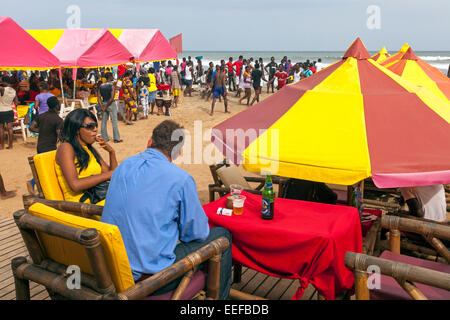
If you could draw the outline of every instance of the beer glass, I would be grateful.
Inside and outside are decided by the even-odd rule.
[[[242,215],[243,213],[244,204],[246,197],[241,195],[238,196],[233,198],[233,214],[238,215]]]
[[[243,189],[244,188],[240,185],[236,184],[231,184],[230,187],[230,195],[234,198],[239,197]]]

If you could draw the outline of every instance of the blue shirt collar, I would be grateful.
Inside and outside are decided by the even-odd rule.
[[[155,158],[159,160],[165,160],[169,162],[170,162],[167,157],[166,155],[165,155],[160,151],[156,149],[152,148],[147,148],[143,153],[144,155],[149,157],[150,158]]]

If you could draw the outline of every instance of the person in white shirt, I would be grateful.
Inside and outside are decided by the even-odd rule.
[[[408,206],[410,214],[439,222],[444,222],[448,219],[446,215],[447,209],[444,186],[441,184],[437,185],[422,186],[408,187],[404,187],[400,188],[401,194]]]
[[[192,62],[188,62],[186,67],[185,70],[185,82],[186,88],[184,92],[184,96],[187,96],[192,97],[192,92],[193,76],[194,70],[193,66],[193,62],[191,61]]]
[[[300,69],[300,65],[298,63],[294,66],[293,81],[294,83],[300,81],[301,79],[301,73],[302,71]]]
[[[319,58],[317,63],[315,64],[316,72],[317,72],[324,68],[326,66],[321,62],[321,58]]]

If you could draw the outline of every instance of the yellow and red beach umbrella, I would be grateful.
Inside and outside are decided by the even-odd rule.
[[[416,56],[412,49],[410,47],[401,59],[389,66],[389,69],[403,78],[418,86],[425,87],[436,95],[446,100],[450,100],[450,79],[446,76],[438,69],[432,66]]]
[[[373,60],[379,63],[383,62],[385,60],[390,57],[390,55],[387,50],[386,47],[382,46],[384,47],[377,53],[371,57]]]
[[[440,99],[424,88],[419,88],[373,61],[359,38],[347,50],[342,60],[315,74],[296,83],[289,85],[261,102],[234,116],[214,127],[211,140],[225,156],[249,171],[274,174],[282,176],[343,185],[353,184],[371,176],[378,187],[393,187],[450,183],[450,103]]]
[[[382,65],[386,67],[388,67],[392,64],[401,59],[406,52],[409,48],[410,47],[408,43],[405,43],[397,53],[393,55],[381,62],[379,63]]]

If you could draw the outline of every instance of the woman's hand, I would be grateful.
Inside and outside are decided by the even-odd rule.
[[[113,148],[99,135],[97,136],[96,137],[96,141],[99,143],[100,147],[107,151],[108,153],[112,153],[115,152]]]

